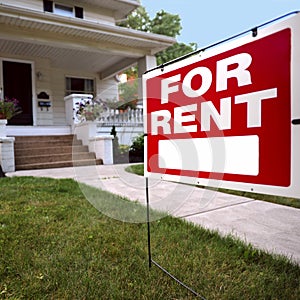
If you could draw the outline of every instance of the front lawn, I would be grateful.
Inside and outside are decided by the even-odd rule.
[[[133,224],[125,223],[109,218],[97,210],[84,198],[77,183],[69,178],[60,180],[28,177],[0,178],[0,299],[164,299],[195,299],[193,295],[176,283],[154,266],[149,271],[147,252],[147,224]],[[166,217],[151,224],[153,258],[164,267],[207,299],[299,299],[300,291],[300,267],[284,259],[266,254],[231,238],[221,238],[218,234],[205,230],[183,221],[170,217]],[[100,198],[110,202],[127,201],[117,196],[91,188],[93,193],[98,193]],[[134,203],[136,211],[145,212],[145,208]]]

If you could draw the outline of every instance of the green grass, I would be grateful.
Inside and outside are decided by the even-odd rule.
[[[125,170],[130,173],[136,174],[142,176],[144,175],[144,164],[134,164],[127,166]]]
[[[98,211],[85,199],[77,183],[69,179],[60,180],[28,177],[0,178],[0,299],[164,299],[195,299],[191,294],[155,267],[148,269],[147,246],[147,225],[124,223],[107,217]],[[217,234],[172,217],[166,217],[151,224],[153,259],[208,299],[299,299],[300,291],[300,268],[286,259],[269,255],[230,237],[222,238]],[[118,203],[124,199],[102,191],[91,188],[91,193],[97,193],[106,205]],[[145,208],[132,202],[135,211],[145,212]]]
[[[258,200],[261,200],[273,203],[289,206],[296,208],[300,208],[300,199],[292,198],[277,196],[261,194],[249,192],[239,191],[226,189],[218,188],[214,189],[209,187],[204,187],[208,189],[217,190],[221,192],[240,196],[246,197]],[[143,176],[144,174],[144,164],[137,164],[139,165],[134,165],[126,167],[126,171],[132,173]],[[204,188],[203,186],[200,188]]]

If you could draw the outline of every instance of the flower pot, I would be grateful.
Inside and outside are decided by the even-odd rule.
[[[7,120],[5,119],[0,119],[0,137],[6,137],[6,130]]]

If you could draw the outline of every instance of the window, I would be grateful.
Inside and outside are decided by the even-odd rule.
[[[95,87],[94,80],[92,79],[82,78],[70,77],[66,77],[66,96],[72,94],[91,94],[95,96]]]
[[[53,1],[45,0],[43,0],[44,10],[46,12],[50,12],[59,15],[69,17],[74,17],[83,19],[83,8],[81,7],[74,6],[69,6],[58,3],[54,3]]]
[[[83,8],[75,6],[75,16],[76,18],[80,18],[83,19]]]
[[[73,11],[73,7],[69,7],[64,5],[58,4],[55,3],[54,8],[54,13],[59,15],[68,17],[72,17],[74,16]]]
[[[44,7],[44,11],[51,12],[53,12],[53,1],[44,0],[43,3]]]

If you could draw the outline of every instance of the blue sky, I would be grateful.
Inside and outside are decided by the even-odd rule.
[[[209,45],[266,22],[292,11],[300,10],[300,0],[209,0],[141,0],[141,4],[145,7],[150,16],[154,17],[156,12],[162,9],[173,14],[178,14],[181,18],[181,23],[183,28],[180,35],[177,40],[185,43],[196,42],[199,48]]]

